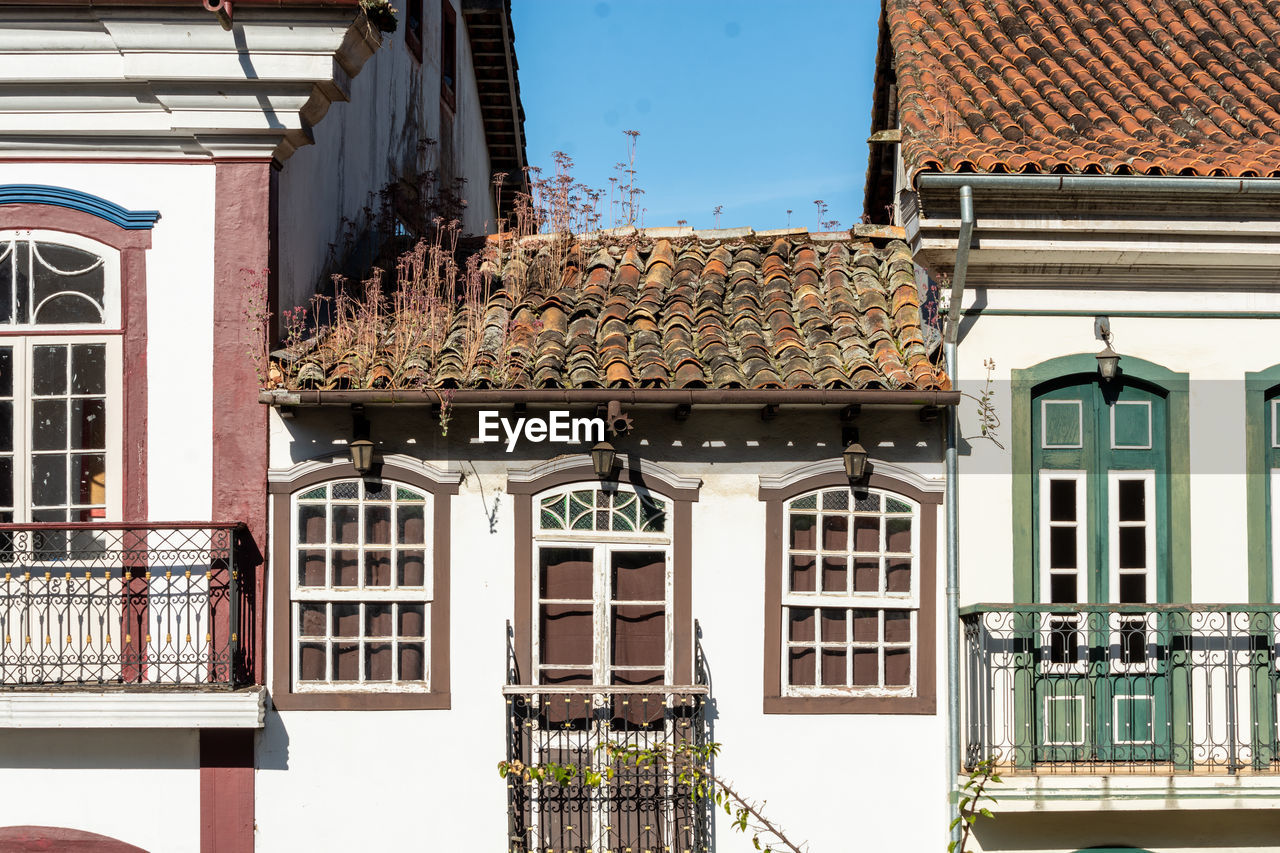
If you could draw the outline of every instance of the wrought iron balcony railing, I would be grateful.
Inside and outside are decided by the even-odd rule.
[[[965,698],[968,766],[990,757],[1003,772],[1047,774],[1225,773],[1248,774],[1280,772],[1280,717],[1277,700],[1280,689],[1280,605],[978,605],[961,611],[966,649]]]
[[[518,774],[508,775],[509,805],[509,852],[514,853],[585,853],[589,851],[674,851],[678,853],[702,853],[710,848],[708,802],[695,800],[690,789],[667,767],[642,765],[621,759],[613,763],[614,775],[595,788],[576,779],[564,785],[526,781]],[[609,746],[653,751],[682,745],[703,746],[708,742],[705,686],[550,687],[513,685],[503,689],[507,703],[508,760],[528,766],[542,766],[549,762],[602,772],[610,765]]]
[[[240,639],[245,589],[235,560],[242,528],[235,524],[172,523],[138,524],[92,523],[0,524],[0,688],[14,689],[58,685],[119,685],[233,687],[244,681]]]

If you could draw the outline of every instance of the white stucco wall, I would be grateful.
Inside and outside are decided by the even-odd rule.
[[[214,210],[214,165],[207,163],[177,164],[76,163],[0,163],[0,183],[28,183],[63,187],[95,195],[131,210],[159,210],[161,215],[152,231],[152,247],[146,253],[147,306],[148,470],[148,502],[153,520],[206,520],[210,518],[212,489],[212,381]],[[126,377],[132,366],[125,364]]]
[[[80,730],[0,729],[0,790],[5,791],[0,807],[0,826],[23,825],[64,827],[102,834],[156,853],[197,853],[200,849],[200,813],[199,732],[194,730],[146,729]]]
[[[981,296],[992,309],[1087,309],[1089,316],[983,316],[968,319],[959,345],[961,389],[977,397],[985,386],[986,360],[995,360],[991,388],[1001,425],[998,435],[1004,450],[978,437],[977,402],[967,397],[961,407],[961,434],[969,441],[961,450],[960,469],[961,603],[1012,602],[1014,571],[1028,570],[1012,552],[1012,446],[1027,438],[1011,434],[1010,379],[1012,370],[1027,368],[1056,357],[1078,353],[1093,355],[1104,347],[1093,333],[1094,316],[1133,310],[1153,311],[1240,310],[1280,312],[1280,294],[1161,293],[1147,290],[1126,292],[992,291]],[[1280,320],[1112,316],[1113,347],[1123,356],[1134,356],[1190,376],[1190,415],[1191,584],[1193,601],[1223,603],[1248,601],[1244,373],[1265,369],[1280,361],[1274,342],[1280,337]]]
[[[339,271],[350,228],[359,233],[370,220],[366,207],[377,213],[380,192],[394,181],[433,169],[466,180],[462,193],[468,201],[461,224],[464,234],[482,234],[495,230],[488,155],[465,21],[459,10],[457,16],[457,78],[453,116],[440,100],[440,4],[425,2],[423,60],[420,64],[406,45],[404,18],[396,32],[383,35],[383,45],[350,83],[349,101],[334,104],[314,129],[315,144],[300,148],[284,165],[279,177],[279,276],[282,308],[304,305],[329,273]]]
[[[849,850],[851,826],[856,825],[859,849],[940,849],[945,846],[945,716],[763,714],[764,506],[758,499],[759,479],[839,454],[837,409],[799,414],[785,410],[773,422],[761,423],[757,408],[720,416],[696,408],[686,424],[675,423],[668,408],[635,410],[636,434],[619,442],[679,475],[701,477],[700,499],[692,507],[692,611],[700,626],[715,699],[714,739],[725,744],[717,768],[749,795],[767,802],[767,814],[818,850]],[[505,492],[507,467],[526,468],[565,450],[547,445],[525,445],[511,456],[466,442],[476,432],[471,414],[455,411],[446,441],[425,409],[372,409],[373,437],[384,451],[405,452],[465,475],[452,505],[451,638],[452,709],[445,711],[269,712],[256,779],[259,850],[366,847],[411,838],[481,850],[505,850],[506,788],[494,769],[504,755],[505,626],[514,608],[513,501]],[[913,410],[888,415],[866,408],[859,422],[865,444],[880,458],[935,477],[941,472],[939,427],[920,425]],[[286,468],[303,459],[344,454],[350,419],[346,412],[301,409],[291,422],[272,415],[272,466]],[[720,815],[716,851],[732,853],[754,849]],[[942,624],[938,625],[936,689],[940,708],[946,707]],[[273,624],[271,643],[286,642],[285,626]],[[499,497],[495,528],[491,533],[487,512]],[[942,601],[941,562],[934,594]],[[342,808],[335,808],[334,790],[343,790]]]

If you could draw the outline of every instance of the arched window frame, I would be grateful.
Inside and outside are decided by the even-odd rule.
[[[669,574],[671,587],[669,610],[671,651],[668,679],[671,684],[681,686],[694,684],[694,643],[692,609],[691,526],[692,504],[698,500],[701,480],[679,476],[653,463],[623,457],[619,459],[616,482],[621,486],[650,493],[670,502],[671,510],[668,522],[671,569]],[[546,495],[559,488],[581,483],[601,484],[594,475],[590,455],[582,454],[562,457],[523,471],[510,471],[506,490],[514,498],[515,582],[515,602],[512,643],[515,654],[515,672],[508,674],[513,683],[534,684],[533,646],[537,601],[535,522],[536,495]]]
[[[611,609],[616,606],[653,607],[660,603],[664,613],[664,654],[662,683],[671,684],[674,676],[674,586],[671,530],[672,502],[664,496],[629,484],[611,484],[608,488],[597,480],[572,483],[539,492],[532,496],[538,522],[533,527],[531,564],[535,572],[540,570],[539,553],[542,548],[589,549],[593,555],[593,595],[590,600],[593,616],[592,684],[611,684],[615,674],[625,677],[630,668],[611,659],[612,631]],[[661,599],[654,597],[630,603],[619,602],[613,584],[611,559],[615,552],[662,552],[664,568]],[[530,581],[538,591],[534,599],[531,675],[541,684],[545,675],[555,672],[576,671],[579,667],[544,662],[542,650],[541,608],[570,605],[568,600],[545,598],[540,588],[540,579],[536,577]],[[664,523],[661,531],[647,530],[620,531],[613,528],[618,512],[614,507],[620,499],[631,505],[629,496],[636,496],[637,526],[644,527],[641,498],[660,506]],[[545,502],[570,497],[568,529],[548,529],[543,523]],[[595,523],[590,530],[572,528],[573,516],[572,496],[586,491],[592,495],[592,508],[585,511],[595,514]],[[606,530],[597,526],[602,517],[606,522]],[[582,607],[588,600],[576,600],[572,603]],[[608,508],[601,508],[601,502],[608,502]]]
[[[9,391],[12,409],[12,503],[0,509],[0,519],[20,523],[36,521],[120,521],[127,513],[125,497],[127,475],[123,463],[125,408],[121,303],[122,250],[91,236],[48,228],[0,228],[0,253],[16,266],[17,254],[33,244],[60,244],[96,256],[103,273],[103,297],[100,322],[64,324],[19,323],[16,316],[0,323],[0,350],[8,350],[12,387],[0,389]],[[75,492],[77,478],[73,469],[68,473],[66,497],[60,505],[42,504],[37,512],[33,472],[38,462],[34,419],[40,405],[33,400],[37,389],[34,373],[38,349],[64,350],[68,359],[77,348],[102,346],[104,355],[104,382],[101,393],[75,394],[75,389],[67,386],[65,393],[46,398],[45,403],[102,400],[105,422],[103,447],[71,448],[71,424],[67,424],[66,453],[67,466],[73,468],[77,449],[102,452],[104,459],[102,500],[82,500]],[[13,280],[0,281],[0,288],[10,289]],[[130,483],[130,496],[136,496],[138,485]],[[28,306],[34,317],[39,306]]]
[[[450,707],[450,585],[449,581],[451,497],[456,494],[461,477],[458,473],[439,471],[409,457],[391,454],[384,457],[375,472],[376,481],[402,484],[426,495],[431,510],[425,521],[430,610],[426,636],[429,680],[429,689],[384,683],[365,687],[338,684],[309,689],[295,689],[293,579],[296,523],[294,518],[297,496],[320,485],[346,480],[375,480],[374,476],[361,476],[348,459],[316,460],[300,463],[287,470],[268,472],[268,489],[271,495],[272,571],[271,609],[272,627],[271,681],[273,705],[283,710],[353,710],[446,709]]]
[[[1032,463],[1032,406],[1038,388],[1074,375],[1097,375],[1097,362],[1094,352],[1057,357],[1011,373],[1011,434],[1013,538],[1013,600],[1018,603],[1030,603],[1034,601],[1035,529],[1033,490],[1039,487]],[[1163,391],[1166,399],[1168,458],[1168,552],[1169,600],[1173,602],[1191,601],[1190,533],[1191,529],[1190,488],[1189,376],[1131,355],[1125,355],[1120,362],[1118,382],[1130,378]]]
[[[152,229],[159,218],[158,211],[132,211],[105,199],[65,187],[0,184],[0,229],[4,232],[37,232],[92,242],[113,251],[117,262],[112,266],[117,283],[114,307],[108,307],[107,324],[93,329],[93,335],[118,335],[119,363],[129,366],[128,376],[119,376],[115,408],[119,417],[120,448],[130,448],[128,453],[117,451],[119,460],[115,479],[120,491],[107,518],[128,521],[148,521],[147,448],[147,302],[146,257],[152,243]],[[0,325],[0,337],[7,331]]]
[[[872,459],[867,479],[856,485],[907,501],[916,511],[912,534],[915,559],[912,596],[896,601],[888,596],[866,597],[867,609],[879,609],[880,604],[911,606],[915,614],[912,644],[913,683],[910,689],[891,690],[854,687],[801,690],[789,689],[784,674],[787,640],[784,621],[786,569],[789,540],[788,507],[792,501],[812,494],[852,486],[839,458],[809,465],[778,477],[762,478],[758,497],[766,506],[764,649],[764,713],[769,714],[933,714],[936,706],[936,580],[938,508],[942,501],[942,481],[929,481],[908,469]]]

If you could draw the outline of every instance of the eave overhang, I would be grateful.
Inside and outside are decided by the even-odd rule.
[[[925,173],[917,177],[917,191],[900,193],[900,211],[915,259],[935,277],[953,274],[959,227],[959,187],[971,186],[977,226],[969,260],[969,280],[987,287],[1074,286],[1085,288],[1128,287],[1270,289],[1280,286],[1280,268],[1275,263],[1275,248],[1280,237],[1280,179],[1134,176],[1016,175]]]
[[[853,389],[744,389],[576,388],[568,389],[311,390],[265,390],[260,392],[259,403],[280,407],[302,407],[368,405],[433,406],[446,402],[452,406],[498,406],[520,404],[547,405],[603,404],[613,402],[634,405],[762,406],[767,405],[814,406],[885,405],[915,407],[957,406],[962,395],[957,391]]]

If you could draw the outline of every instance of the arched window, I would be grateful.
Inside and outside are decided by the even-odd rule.
[[[431,517],[430,495],[398,482],[384,481],[371,486],[358,478],[317,485],[295,494],[291,608],[293,635],[293,690],[300,692],[331,689],[353,690],[392,687],[404,690],[429,690],[428,633],[432,595],[425,521]]]
[[[119,518],[121,486],[120,465],[121,404],[120,251],[75,234],[41,230],[0,230],[0,329],[7,333],[0,340],[0,522],[48,522],[105,520]]]
[[[849,694],[912,696],[916,682],[914,654],[919,593],[919,534],[918,503],[881,489],[843,487],[812,492],[787,501],[787,560],[783,574],[784,696]]]
[[[448,708],[449,704],[448,617],[449,503],[460,478],[395,454],[383,458],[377,480],[359,475],[348,460],[302,462],[287,471],[268,472],[274,520],[273,580],[275,636],[272,657],[273,703],[284,710]]]
[[[534,624],[533,649],[534,671],[539,684],[645,685],[671,683],[673,673],[673,598],[671,518],[670,502],[661,496],[622,483],[607,490],[598,483],[578,483],[535,495],[534,567],[537,612]]]
[[[933,713],[934,698],[937,507],[941,500],[941,483],[927,482],[912,472],[880,462],[865,482],[851,483],[838,459],[810,465],[782,478],[763,478],[759,496],[766,502],[765,713]]]

